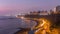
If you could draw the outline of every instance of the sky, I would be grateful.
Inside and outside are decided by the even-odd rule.
[[[60,0],[0,0],[0,16],[13,15],[17,15],[22,13],[23,14],[31,11],[44,10],[49,10],[54,8],[59,5],[60,5]]]

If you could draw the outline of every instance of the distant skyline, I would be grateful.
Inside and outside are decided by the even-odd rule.
[[[57,6],[60,5],[60,0],[0,0],[0,16],[11,15],[15,15],[23,13],[28,13],[26,12],[37,10],[35,11],[40,10],[48,10],[52,9]]]

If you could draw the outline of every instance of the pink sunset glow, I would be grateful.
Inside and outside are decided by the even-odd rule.
[[[30,11],[39,10],[48,10],[52,9],[58,5],[60,5],[60,0],[0,0],[0,15],[4,15],[2,16],[7,15],[13,13],[13,15],[15,15],[21,13],[25,13]]]

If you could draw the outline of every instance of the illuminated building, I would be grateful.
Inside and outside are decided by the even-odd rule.
[[[56,6],[53,11],[54,11],[55,14],[60,14],[60,6]]]
[[[60,6],[57,6],[56,9],[57,12],[60,12]]]

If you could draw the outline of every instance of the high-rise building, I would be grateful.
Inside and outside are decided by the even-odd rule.
[[[56,9],[57,12],[60,12],[60,6],[57,6]]]
[[[56,7],[53,9],[54,13],[56,12]]]
[[[54,14],[58,14],[59,13],[60,15],[60,5],[56,6],[53,10]]]

